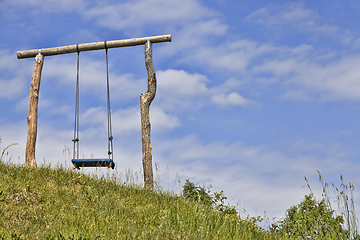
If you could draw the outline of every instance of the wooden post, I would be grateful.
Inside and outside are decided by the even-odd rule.
[[[144,174],[144,187],[152,190],[154,185],[153,181],[152,158],[151,150],[152,150],[151,146],[150,133],[151,129],[150,120],[149,109],[151,103],[155,97],[156,91],[156,83],[157,85],[156,75],[153,64],[152,59],[152,44],[149,39],[145,44],[145,62],[148,78],[148,84],[147,91],[140,96],[141,119],[142,141],[142,154],[143,152],[142,158]]]
[[[27,121],[28,123],[28,131],[26,149],[25,155],[26,167],[37,167],[35,156],[35,149],[37,133],[38,104],[39,92],[41,78],[41,74],[44,60],[44,56],[39,52],[36,56],[34,62],[34,66],[31,84],[30,86],[29,103],[29,109]]]

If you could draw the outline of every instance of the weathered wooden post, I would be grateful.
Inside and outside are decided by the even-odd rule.
[[[29,109],[27,121],[28,123],[28,131],[26,148],[25,157],[26,167],[32,167],[36,168],[37,166],[35,156],[35,149],[37,133],[38,106],[39,91],[40,87],[41,75],[44,59],[44,57],[39,50],[39,53],[35,56],[32,80],[30,85],[29,104]]]
[[[150,134],[151,128],[149,110],[151,103],[155,97],[156,91],[156,83],[157,85],[156,75],[153,64],[152,59],[152,44],[149,39],[145,44],[145,62],[148,78],[148,85],[147,89],[145,93],[141,94],[140,99],[141,119],[142,141],[142,158],[144,174],[144,187],[146,188],[153,189],[153,175],[152,164],[151,143]]]

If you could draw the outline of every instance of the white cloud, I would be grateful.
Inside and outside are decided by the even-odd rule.
[[[255,66],[253,70],[255,73],[258,72],[270,72],[277,76],[280,75],[284,75],[297,71],[298,64],[298,60],[293,58],[288,58],[290,59],[280,60],[276,60],[268,61],[261,65]]]
[[[324,66],[317,64],[312,63],[308,65],[305,71],[295,76],[290,82],[299,85],[303,85],[307,87],[316,91],[322,91],[322,95],[324,99],[330,98],[331,99],[360,99],[360,70],[358,67],[360,63],[360,57],[347,57],[334,62],[330,63]]]
[[[285,92],[283,96],[283,99],[290,99],[302,101],[307,101],[311,99],[308,94],[307,91],[301,90],[289,90]]]
[[[0,78],[0,83],[1,89],[0,94],[0,98],[16,99],[19,94],[23,92],[26,86],[30,86],[31,79],[32,73],[31,66],[29,65],[27,66],[22,62],[16,58],[16,53],[12,53],[8,50],[0,49],[0,69],[2,72],[2,78]]]
[[[204,93],[208,91],[206,84],[209,81],[206,76],[197,73],[193,74],[188,73],[183,70],[177,70],[169,69],[165,71],[157,71],[158,80],[159,84],[158,85],[160,90],[169,94],[175,94],[181,96],[190,96],[199,95]]]
[[[158,71],[157,76],[158,82],[157,86],[158,86],[157,94],[154,103],[166,111],[170,111],[178,113],[186,109],[192,108],[193,110],[197,109],[202,106],[204,101],[201,99],[204,99],[208,93],[208,89],[206,85],[209,81],[206,76],[197,73],[191,74],[183,70],[168,69],[164,71]]]
[[[243,43],[235,48],[228,44],[218,47],[202,47],[197,50],[194,54],[187,57],[193,62],[198,61],[196,62],[204,63],[209,65],[213,68],[222,68],[227,70],[236,71],[242,71],[246,68],[254,53],[252,50],[254,46],[252,42],[248,41],[240,41]]]
[[[269,25],[279,25],[295,23],[303,22],[305,21],[308,25],[312,25],[314,23],[309,19],[315,19],[319,16],[311,10],[303,8],[302,4],[296,3],[292,3],[290,4],[286,4],[284,8],[280,11],[275,14],[273,14],[274,9],[271,9],[267,7],[262,8],[255,11],[248,15],[246,19],[249,20],[253,20],[260,24]]]
[[[178,120],[177,116],[171,115],[167,113],[162,109],[158,107],[154,106],[152,106],[150,112],[150,119],[152,127],[153,130],[159,132],[173,129],[181,125],[179,120]]]
[[[77,73],[76,72],[77,65],[76,54],[66,55],[58,57],[45,58],[44,63],[43,74],[42,79],[50,78],[54,78],[61,84],[71,85],[71,86],[75,87]],[[80,56],[80,67],[79,71],[80,87],[87,89],[85,90],[104,88],[106,85],[106,76],[105,61],[101,61],[94,59],[89,58],[85,56]]]
[[[124,109],[120,109],[116,111],[112,112],[112,123],[113,133],[120,135],[127,134],[125,135],[132,134],[135,132],[140,132],[141,128],[141,122],[140,111],[139,107],[134,107],[132,108]],[[164,110],[160,108],[155,105],[150,107],[150,118],[152,129],[156,129],[157,132],[173,129],[180,126],[180,122],[176,116],[168,114]],[[107,113],[105,107],[98,107],[94,108],[91,108],[85,111],[80,117],[81,126],[87,128],[98,128],[107,131]]]
[[[23,79],[24,78],[15,77],[17,78],[7,79],[0,79],[0,87],[1,85],[0,97],[12,99],[17,97],[15,96],[17,95],[24,90]]]
[[[212,19],[204,19],[196,21],[190,21],[184,24],[180,27],[171,27],[169,31],[172,35],[172,40],[171,44],[166,44],[159,46],[159,50],[158,54],[162,56],[176,55],[178,59],[184,55],[192,55],[197,52],[197,47],[209,45],[212,41],[213,36],[217,36],[225,34],[227,32],[228,26],[216,18]]]
[[[5,71],[12,71],[16,70],[18,66],[16,57],[16,53],[11,53],[9,50],[5,49],[0,49],[0,70]]]
[[[276,48],[269,44],[259,44],[258,42],[244,39],[231,42],[228,42],[218,46],[200,46],[197,48],[192,50],[192,52],[187,53],[182,62],[188,62],[200,64],[204,64],[209,65],[210,68],[242,73],[247,72],[247,68],[253,60],[257,57],[265,54],[270,53],[276,50]]]
[[[167,70],[158,72],[158,89],[159,87],[158,95],[160,99],[158,104],[164,109],[173,111],[191,108],[195,109],[210,102],[220,106],[230,105],[233,106],[246,106],[253,102],[252,100],[246,99],[237,92],[233,91],[243,84],[241,81],[234,79],[230,79],[219,85],[211,88],[207,87],[206,83],[210,82],[207,77],[197,73],[193,74],[189,74],[183,70],[177,70],[169,69]]]
[[[179,24],[192,20],[196,20],[214,15],[213,11],[203,6],[196,0],[186,0],[182,1],[170,0],[165,1],[159,0],[137,0],[133,1],[128,1],[124,3],[108,5],[102,3],[95,7],[83,12],[84,16],[89,19],[96,19],[99,24],[105,27],[120,30],[151,24],[160,24],[166,22],[171,22]]]
[[[14,1],[7,1],[3,6],[3,10],[7,9],[8,10],[12,11],[13,9],[17,9],[21,8],[26,9],[32,13],[33,14],[40,14],[44,12],[54,13],[74,11],[82,11],[86,6],[86,1],[80,0],[64,0],[60,1],[54,0],[41,1],[33,0],[18,0]],[[14,11],[15,15],[18,11]],[[1,10],[1,6],[0,4],[0,8]]]
[[[294,142],[290,144],[289,143],[288,149],[294,152],[299,152],[309,154],[313,154],[317,153],[318,156],[324,155],[330,156],[333,158],[338,158],[347,157],[352,154],[348,153],[350,152],[343,151],[341,150],[341,146],[338,144],[334,144],[330,146],[322,143],[312,142],[308,140],[303,139],[299,139]]]
[[[141,122],[140,111],[139,107],[121,110],[114,112],[112,120],[113,124],[114,133],[120,134],[129,134],[135,132],[140,132],[141,128]],[[150,119],[152,131],[160,132],[173,129],[181,125],[176,116],[171,115],[167,114],[164,110],[156,106],[150,106]]]
[[[308,51],[314,48],[306,45],[301,45],[295,48],[283,47],[275,47],[271,53],[273,58],[265,58],[263,62],[255,65],[251,71],[256,74],[271,74],[267,79],[274,79],[273,83],[283,82],[285,89],[284,98],[291,98],[299,100],[309,100],[315,96],[323,100],[335,100],[339,99],[356,100],[360,100],[360,71],[358,67],[360,63],[360,58],[355,55],[343,55],[343,57],[334,59],[334,54],[326,54],[322,55],[315,51]]]
[[[242,106],[246,106],[252,102],[251,100],[246,99],[240,95],[236,92],[232,92],[228,94],[220,94],[214,95],[211,97],[211,101],[218,105],[222,106],[227,105]]]
[[[235,78],[230,78],[222,84],[217,86],[211,89],[215,92],[219,92],[224,93],[239,89],[239,88],[243,86],[244,82]]]
[[[80,56],[80,68],[79,72],[80,86],[80,95],[90,94],[102,98],[106,98],[106,72],[105,59],[103,60],[96,59],[85,55],[86,56]],[[56,81],[57,85],[61,85],[68,88],[71,87],[75,93],[76,73],[76,54],[65,56],[45,59],[44,64],[42,79],[47,79],[51,78],[52,80]],[[147,79],[134,79],[134,77],[131,73],[118,74],[111,70],[115,67],[110,63],[109,70],[110,87],[111,95],[111,99],[130,98],[139,97],[141,93],[146,90]]]
[[[321,99],[326,100],[345,99],[356,100],[360,100],[360,70],[358,67],[360,63],[360,58],[350,56],[352,57],[346,57],[332,62],[325,65],[311,62],[298,63],[297,67],[293,69],[297,73],[292,77],[288,79],[288,84],[293,85],[296,87],[303,87],[303,91],[306,93],[320,93]]]
[[[115,112],[112,114],[112,118],[114,133],[123,134],[127,134],[135,132],[139,132],[141,128],[140,109],[135,107],[133,108],[119,110]],[[151,123],[153,123],[153,119],[151,117]],[[152,108],[149,113],[152,114]],[[105,116],[105,111],[104,114]]]
[[[299,30],[303,32],[308,32],[312,33],[316,36],[320,35],[333,38],[340,42],[341,44],[357,46],[358,37],[354,36],[354,34],[348,30],[339,27],[334,25],[327,24],[327,20],[320,16],[315,11],[308,9],[304,8],[303,4],[299,3],[286,3],[283,8],[267,7],[262,8],[255,11],[248,15],[246,19],[269,27],[278,28],[284,26],[290,26]]]
[[[104,107],[94,107],[86,110],[84,113],[80,114],[81,124],[82,125],[86,125],[94,127],[94,126],[98,125],[102,125],[105,127],[107,123],[107,119],[106,110]]]
[[[15,105],[15,110],[19,112],[28,110],[29,104],[29,97],[27,96],[28,97],[24,97],[18,101]]]
[[[163,34],[172,34],[172,44],[167,44],[159,45],[159,54],[162,56],[177,55],[179,60],[181,55],[193,54],[197,47],[209,45],[212,40],[211,36],[217,36],[227,34],[228,25],[224,23],[217,12],[207,7],[197,0],[187,0],[183,1],[169,0],[165,1],[159,0],[137,0],[135,1],[129,1],[119,4],[106,4],[102,3],[81,13],[88,20],[94,21],[101,26],[107,28],[124,31],[126,35],[136,36]],[[153,30],[150,34],[146,30],[149,25]],[[188,53],[183,51],[189,51]]]

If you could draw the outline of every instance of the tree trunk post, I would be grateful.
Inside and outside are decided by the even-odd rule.
[[[35,156],[35,149],[37,133],[38,104],[39,92],[41,78],[41,74],[44,60],[44,56],[39,52],[35,58],[34,62],[34,66],[31,84],[30,86],[29,103],[29,109],[27,121],[28,123],[28,131],[26,148],[25,157],[26,167],[32,167],[36,168],[37,166]]]
[[[156,91],[156,83],[157,85],[156,75],[153,64],[152,59],[152,44],[149,39],[145,44],[145,62],[148,78],[148,84],[147,91],[140,96],[141,119],[142,141],[142,158],[144,174],[144,187],[153,190],[154,184],[153,180],[153,176],[152,161],[150,133],[151,129],[150,120],[149,109],[151,103],[155,97]]]

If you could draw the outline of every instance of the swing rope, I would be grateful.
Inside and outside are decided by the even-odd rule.
[[[76,90],[76,94],[75,113],[74,134],[74,137],[72,141],[74,142],[73,157],[73,159],[78,159],[79,157],[79,58],[80,52],[77,44],[77,47],[76,45],[78,55],[77,58],[77,71]]]
[[[77,51],[78,55],[77,60],[77,70],[76,91],[75,113],[74,133],[74,137],[72,141],[74,142],[73,155],[73,159],[79,159],[79,105],[79,58],[80,52],[77,44]],[[109,159],[113,159],[113,144],[112,139],[113,141],[112,129],[111,118],[110,97],[110,86],[108,60],[108,50],[107,45],[105,40],[104,45],[105,43],[106,55],[106,61],[107,83],[107,115],[108,123],[107,121],[108,135],[108,151]]]
[[[110,91],[109,76],[108,57],[108,50],[107,45],[105,40],[104,45],[105,43],[106,55],[106,63],[107,81],[107,110],[108,128],[108,154],[110,159],[113,159],[113,144],[112,139],[113,141],[112,130],[111,117],[110,98]]]

